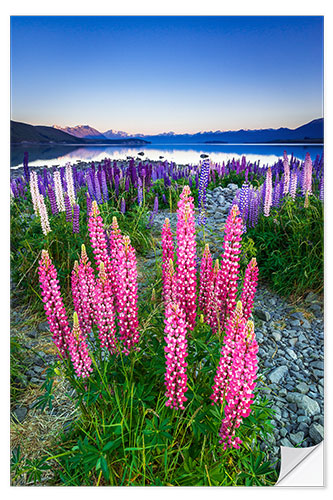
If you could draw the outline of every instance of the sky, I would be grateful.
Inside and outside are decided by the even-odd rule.
[[[192,133],[204,131],[289,127],[294,128],[323,116],[323,16],[253,16],[243,17],[213,16],[132,16],[85,16],[11,16],[11,119],[35,125],[57,125],[62,126],[89,125],[102,132],[112,129],[134,133],[153,134],[172,131],[178,133]]]

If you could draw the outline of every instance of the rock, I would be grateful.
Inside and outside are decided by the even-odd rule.
[[[319,370],[324,370],[324,362],[322,361],[316,361],[311,363],[311,367],[315,368]]]
[[[290,323],[291,326],[296,327],[300,326],[300,320],[292,320]]]
[[[296,354],[292,349],[288,348],[287,347],[286,351],[289,356],[294,360],[298,359],[297,358],[297,355]]]
[[[310,428],[309,433],[310,437],[314,440],[315,444],[317,444],[323,440],[324,436],[324,429],[322,425],[318,423],[314,423]]]
[[[297,422],[300,423],[308,424],[308,426],[311,422],[311,421],[310,417],[302,415],[297,418]]]
[[[209,155],[202,153],[204,154],[200,154],[200,158],[206,159],[204,158],[209,158]],[[139,152],[138,154],[140,154]]]
[[[298,433],[290,434],[289,436],[292,443],[296,445],[300,444],[304,439],[304,432],[300,431],[296,432]]]
[[[22,422],[26,416],[28,411],[26,407],[18,407],[14,410],[13,414],[14,420],[17,422]]]
[[[234,191],[238,190],[238,186],[235,184],[231,183],[227,185],[227,188],[232,189],[230,190]]]
[[[291,403],[295,403],[299,409],[304,409],[307,415],[312,416],[317,415],[315,414],[320,414],[320,408],[318,402],[313,399],[312,399],[306,395],[300,393],[294,392],[296,393],[289,393],[287,396],[287,401]]]
[[[309,391],[309,387],[306,383],[302,382],[296,386],[297,391],[302,394],[307,394]]]
[[[220,205],[224,205],[226,201],[224,196],[223,195],[219,195],[217,199],[217,200]]]
[[[269,373],[268,377],[271,382],[274,383],[278,384],[288,372],[288,367],[284,365],[283,365],[276,368],[271,372]]]
[[[49,332],[49,327],[48,322],[41,322],[43,323],[39,323],[37,329],[38,327],[39,332]]]
[[[287,438],[283,438],[280,442],[281,445],[287,447],[293,447],[293,446]]]
[[[280,341],[281,340],[281,336],[280,332],[279,332],[275,330],[272,333],[272,335],[276,342]]]
[[[38,336],[38,332],[36,330],[32,330],[28,332],[27,335],[30,338],[37,338]]]
[[[311,325],[309,321],[305,319],[304,318],[302,325],[303,328],[307,329],[311,329]]]
[[[40,366],[34,366],[34,369],[33,367],[34,372],[38,374],[39,376],[44,370],[44,368]]]
[[[41,384],[41,383],[40,379],[36,377],[32,377],[30,382],[33,384],[39,384],[37,385]]]
[[[257,308],[254,310],[254,314],[260,319],[266,322],[268,322],[271,318],[271,316],[269,312],[259,308]]]
[[[316,302],[318,301],[318,297],[315,293],[311,292],[304,298],[305,302],[309,303]]]

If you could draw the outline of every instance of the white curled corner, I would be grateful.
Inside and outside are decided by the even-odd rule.
[[[281,465],[280,474],[275,486],[288,487],[312,487],[310,486],[317,487],[324,486],[324,452],[323,441],[316,446],[305,448],[294,448],[281,446]]]

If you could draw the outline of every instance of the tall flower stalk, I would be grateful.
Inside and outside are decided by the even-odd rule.
[[[187,365],[186,359],[187,355],[186,324],[185,314],[178,303],[171,302],[166,306],[165,319],[165,337],[166,345],[164,349],[166,360],[166,368],[165,379],[166,391],[165,396],[167,397],[166,406],[176,409],[184,409],[184,404],[187,400],[185,393],[187,390],[187,377],[186,373]]]
[[[185,186],[178,202],[177,219],[177,284],[178,302],[180,306],[184,311],[188,327],[191,331],[194,328],[196,315],[196,255],[195,224],[193,199],[189,187]]]
[[[138,309],[137,305],[138,297],[137,274],[137,269],[135,251],[131,244],[129,236],[123,237],[123,244],[118,250],[118,275],[119,283],[117,297],[118,302],[117,306],[118,314],[118,320],[120,339],[123,343],[123,351],[127,356],[131,349],[139,342],[140,336],[138,329],[139,328],[138,317]]]
[[[67,357],[67,353],[69,338],[71,334],[65,309],[60,292],[60,287],[57,272],[51,260],[47,251],[43,249],[38,271],[40,287],[42,291],[42,299],[44,304],[44,308],[52,336],[53,341],[62,357]]]

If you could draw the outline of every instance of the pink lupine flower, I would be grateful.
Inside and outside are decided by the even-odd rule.
[[[61,180],[60,173],[59,171],[55,171],[53,176],[56,199],[57,207],[60,213],[65,211],[65,207],[64,198]]]
[[[177,219],[177,284],[178,302],[181,308],[184,310],[187,323],[190,330],[194,329],[196,314],[196,255],[195,224],[193,197],[190,196],[191,192],[189,186],[185,186],[180,196],[180,201],[178,202]]]
[[[234,309],[236,305],[237,285],[240,267],[239,262],[240,257],[243,228],[243,222],[237,205],[233,205],[225,224],[224,241],[223,245],[224,251],[221,261],[221,267],[217,276],[215,291],[216,310],[218,315],[217,319],[218,329],[220,333],[223,331],[227,319]]]
[[[70,356],[76,375],[83,378],[89,377],[90,373],[94,370],[91,365],[92,361],[90,357],[86,341],[86,337],[82,333],[79,323],[77,314],[78,313],[74,312],[73,320],[74,320],[73,328],[69,340],[68,345],[68,349]]]
[[[110,276],[111,272],[111,265],[109,255],[108,256],[107,243],[103,221],[98,208],[97,202],[95,200],[92,202],[92,206],[88,222],[88,227],[91,245],[92,246],[97,268],[99,269],[102,262],[104,264],[107,275]]]
[[[164,282],[164,301],[165,307],[169,302],[173,301],[177,302],[177,296],[178,298],[177,292],[178,288],[177,287],[177,276],[175,271],[174,268],[173,260],[169,258],[169,265],[167,269],[166,267],[166,272]]]
[[[95,276],[86,252],[85,245],[82,245],[80,263],[76,261],[72,273],[72,292],[74,308],[78,315],[80,327],[84,336],[90,332],[91,332],[95,316],[95,298],[94,294],[96,283]]]
[[[221,352],[220,360],[214,380],[214,384],[212,388],[213,391],[210,397],[213,401],[212,404],[217,403],[224,404],[225,398],[231,378],[232,374],[233,355],[237,347],[236,345],[243,333],[245,325],[245,320],[243,317],[242,305],[240,301],[238,301],[237,305],[231,316],[227,322],[225,335],[223,341],[224,343]]]
[[[174,248],[173,237],[170,225],[169,219],[166,218],[162,228],[162,269],[163,291],[163,297],[165,302],[170,299],[170,259],[173,263],[174,257]]]
[[[109,235],[110,263],[110,271],[109,275],[110,283],[114,296],[115,300],[115,306],[117,306],[118,300],[118,275],[117,277],[118,269],[118,253],[123,244],[123,239],[116,217],[113,217],[110,234]]]
[[[166,307],[165,316],[165,337],[166,345],[164,349],[166,358],[166,368],[165,379],[166,391],[165,396],[167,397],[166,406],[176,409],[184,409],[184,402],[188,400],[185,396],[187,380],[186,370],[187,366],[186,357],[187,357],[186,320],[184,312],[178,304],[174,302],[170,302]]]
[[[115,354],[117,350],[116,329],[115,322],[114,301],[111,288],[111,283],[105,271],[103,262],[101,262],[97,283],[93,293],[94,293],[95,314],[96,322],[99,332],[99,336],[101,347],[106,347],[111,354]]]
[[[208,244],[206,244],[201,262],[200,273],[199,296],[198,303],[199,301],[199,307],[205,316],[208,311],[208,302],[211,288],[212,284],[212,279],[213,269],[212,258]]]
[[[294,170],[291,175],[290,190],[290,194],[292,199],[295,200],[297,187],[297,174],[296,170]]]
[[[138,309],[137,305],[138,297],[137,268],[135,250],[131,245],[130,238],[127,236],[123,237],[124,244],[118,250],[118,262],[119,266],[118,271],[118,320],[120,339],[123,343],[124,347],[123,351],[127,356],[133,346],[139,342],[139,337]]]
[[[303,180],[303,185],[302,187],[303,191],[303,195],[307,195],[306,194],[307,191],[309,196],[310,195],[312,194],[312,161],[309,153],[307,153],[306,156],[304,165]]]
[[[211,280],[208,291],[207,298],[206,312],[205,319],[215,333],[218,331],[218,307],[216,299],[217,291],[216,285],[217,281],[217,277],[219,273],[220,267],[218,258],[216,259],[214,267],[212,271]]]
[[[68,340],[71,334],[65,309],[60,292],[60,287],[57,275],[57,272],[51,260],[47,251],[43,249],[38,271],[40,286],[42,290],[42,299],[44,303],[44,308],[52,336],[53,341],[62,357],[67,357]]]
[[[268,217],[270,213],[270,209],[272,204],[272,176],[271,167],[269,167],[267,171],[266,180],[265,200],[264,203],[264,216]]]
[[[248,265],[246,269],[242,291],[241,297],[241,301],[243,308],[243,315],[246,320],[248,320],[252,311],[254,300],[254,298],[257,286],[259,270],[258,269],[257,263],[255,258],[252,258]]]
[[[240,334],[238,342],[236,344],[233,356],[232,372],[228,388],[226,392],[226,405],[224,409],[224,418],[221,425],[220,434],[221,440],[219,441],[223,446],[224,450],[233,447],[237,449],[242,442],[240,438],[235,436],[236,430],[242,422],[251,412],[251,407],[254,397],[253,393],[256,383],[255,384],[257,369],[257,359],[258,345],[255,338],[254,331],[254,325],[252,321],[248,321],[246,325],[243,329],[243,334]]]
[[[284,195],[288,194],[289,190],[290,176],[290,171],[288,159],[287,155],[286,154],[283,162],[284,170],[284,180],[283,195]]]

